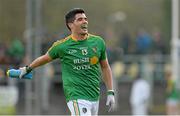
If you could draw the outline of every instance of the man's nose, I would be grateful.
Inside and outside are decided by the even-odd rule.
[[[88,24],[88,22],[85,18],[83,21],[83,23]]]

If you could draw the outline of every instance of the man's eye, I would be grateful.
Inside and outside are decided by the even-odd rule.
[[[82,18],[79,18],[78,21],[82,21]]]
[[[87,18],[83,18],[87,21],[89,20]]]

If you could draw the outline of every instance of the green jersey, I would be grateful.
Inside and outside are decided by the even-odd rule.
[[[168,98],[173,99],[179,100],[180,99],[180,95],[179,91],[176,87],[176,83],[172,80],[168,80],[168,84],[167,82],[168,86],[169,89],[170,87],[170,91],[168,91],[167,96]]]
[[[87,38],[87,39],[79,41],[78,41],[74,38],[71,36],[69,36],[62,40],[56,41],[53,45],[48,51],[49,56],[53,59],[59,58],[61,63],[63,87],[65,96],[66,97],[66,101],[79,99],[83,99],[93,101],[95,101],[99,99],[101,74],[100,61],[106,59],[106,52],[105,43],[101,37],[92,35],[89,34]]]

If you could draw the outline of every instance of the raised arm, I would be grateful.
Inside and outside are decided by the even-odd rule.
[[[43,65],[53,60],[49,55],[47,52],[46,54],[41,56],[37,58],[29,65],[25,67],[20,68],[21,72],[20,76],[19,77],[19,78],[23,78],[21,77],[30,72],[35,68]]]
[[[39,57],[34,60],[29,66],[29,67],[33,69],[40,66],[45,64],[53,60],[49,55],[47,52],[46,54]]]

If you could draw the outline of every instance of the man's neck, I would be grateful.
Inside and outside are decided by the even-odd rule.
[[[72,33],[72,37],[77,40],[85,40],[88,36],[88,34],[76,34]]]

